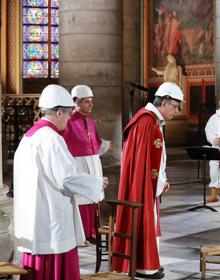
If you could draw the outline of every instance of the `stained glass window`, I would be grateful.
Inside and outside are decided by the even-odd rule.
[[[27,78],[47,78],[48,76],[48,62],[46,61],[24,61],[23,66],[23,76]]]
[[[26,42],[47,42],[48,40],[48,27],[46,26],[35,26],[32,25],[28,26],[24,26],[23,29],[23,41]],[[58,34],[57,38],[59,36]]]
[[[59,0],[23,0],[23,79],[38,78],[59,78]]]
[[[47,7],[48,5],[48,0],[23,0],[23,6],[36,7]]]

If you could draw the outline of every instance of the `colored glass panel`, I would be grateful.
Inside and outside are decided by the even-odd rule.
[[[51,42],[59,42],[59,28],[57,27],[52,26],[51,29]]]
[[[59,25],[59,10],[57,9],[51,9],[51,16],[52,14],[51,20],[51,24],[54,25]]]
[[[48,9],[44,8],[23,8],[23,24],[48,24]]]
[[[51,78],[58,78],[59,76],[59,62],[57,61],[52,61],[51,66]]]
[[[47,78],[48,76],[48,62],[34,61],[24,61],[23,64],[23,77],[26,78]]]
[[[23,41],[28,42],[47,42],[48,40],[48,27],[46,26],[23,26]]]
[[[59,6],[59,0],[51,0],[51,7],[53,7],[58,8]]]
[[[48,5],[48,0],[24,0],[23,2],[23,6],[29,6],[34,7],[38,6],[39,8],[39,6],[43,7],[47,7]]]
[[[57,44],[52,44],[51,47],[51,58],[54,59],[59,59],[59,45]]]
[[[32,43],[25,43],[27,44],[23,44],[23,58],[26,59],[48,59],[48,44]]]
[[[51,78],[58,78],[59,76],[59,31],[58,27],[59,23],[59,0],[50,0],[51,5],[48,8],[49,2],[48,0],[23,0],[23,69],[23,78],[48,78],[48,73],[51,72]],[[50,11],[51,17],[51,26],[48,26],[48,11]],[[51,51],[49,55],[48,51],[48,47],[51,46]],[[48,38],[49,31],[51,35],[49,39]],[[48,61],[49,57],[51,60]]]

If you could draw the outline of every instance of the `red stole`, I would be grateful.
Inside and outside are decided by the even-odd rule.
[[[33,136],[34,133],[41,128],[47,126],[51,128],[57,132],[59,131],[57,127],[52,123],[49,121],[45,119],[39,119],[34,125],[34,126],[29,129],[26,133],[25,135],[26,137],[30,137]]]
[[[157,182],[160,166],[163,138],[158,124],[156,114],[145,109],[141,109],[129,123],[124,131],[124,142],[118,199],[144,203],[138,214],[136,238],[137,238],[137,258],[136,269],[154,270],[159,269],[160,265],[158,252],[157,248],[156,237],[160,235],[160,229],[159,224],[155,227],[154,214],[154,207],[156,199],[156,194]],[[118,207],[116,223],[116,231],[129,233],[131,229],[131,213],[126,209],[122,207]],[[117,258],[113,258],[113,269],[120,272],[129,272],[129,261]],[[130,241],[122,242],[121,238],[116,238],[114,244],[116,250],[128,255],[130,245]]]

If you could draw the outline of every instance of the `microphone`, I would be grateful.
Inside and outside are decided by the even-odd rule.
[[[127,81],[125,83],[130,85],[139,90],[143,91],[147,91],[148,93],[149,89],[147,88],[146,88],[143,86],[139,84],[133,83],[135,82]]]
[[[130,85],[134,87],[136,87],[136,84],[130,81],[125,81],[125,83]]]
[[[143,86],[139,84],[136,84],[136,88],[142,91],[144,91],[148,92],[149,90],[150,89],[146,88]]]

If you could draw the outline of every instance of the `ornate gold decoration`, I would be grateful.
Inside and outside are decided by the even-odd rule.
[[[152,179],[154,179],[158,178],[159,174],[160,173],[156,170],[158,169],[152,169],[151,172]]]
[[[215,68],[214,64],[203,64],[201,65],[190,65],[186,66],[186,71],[187,77],[194,77],[192,76],[198,77],[203,76],[205,77],[210,76],[214,76],[215,74]]]
[[[157,148],[161,148],[163,144],[160,138],[156,138],[158,139],[154,140],[154,146]]]

